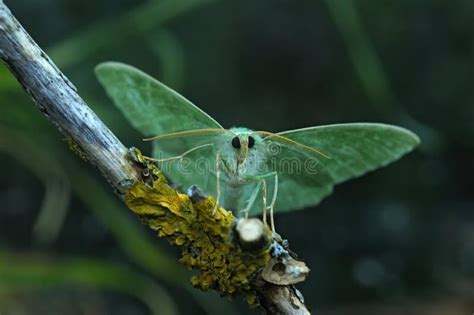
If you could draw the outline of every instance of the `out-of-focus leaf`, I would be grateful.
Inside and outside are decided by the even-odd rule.
[[[391,113],[397,111],[395,107],[396,103],[392,101],[396,99],[391,88],[379,57],[377,54],[373,45],[365,31],[355,6],[353,0],[345,1],[335,1],[327,0],[326,4],[334,22],[338,28],[348,49],[349,56],[355,69],[360,82],[370,100],[372,105],[379,111],[383,113]]]
[[[47,180],[45,187],[47,187],[47,192],[43,201],[40,211],[33,228],[33,233],[35,240],[41,244],[49,244],[56,240],[58,236],[66,216],[70,199],[70,188],[69,183],[66,177],[52,177]]]
[[[0,79],[1,77],[0,84],[0,93],[4,91],[9,90],[16,88],[18,84],[14,78],[9,72],[6,66],[2,65],[0,65]]]
[[[123,42],[127,36],[142,32],[146,32],[157,26],[178,16],[194,9],[213,2],[217,0],[164,0],[160,1],[149,1],[129,12],[125,15],[121,17],[115,17],[109,20],[103,20],[92,25],[87,29],[80,33],[46,50],[52,60],[61,67],[66,67],[83,60],[96,51],[104,47],[108,46],[114,41],[118,41]]]
[[[27,167],[43,183],[45,190],[43,201],[33,231],[34,239],[42,244],[49,244],[57,238],[64,221],[68,208],[70,197],[70,186],[64,171],[61,166],[55,159],[50,157],[46,150],[35,143],[28,138],[13,130],[0,127],[0,151],[7,154]]]
[[[0,252],[0,290],[33,289],[56,289],[68,286],[81,286],[99,289],[110,290],[134,296],[148,306],[154,315],[172,315],[177,314],[175,303],[167,291],[147,277],[134,272],[123,266],[117,265],[102,261],[82,258],[44,259],[22,255]]]
[[[230,299],[225,299],[219,295],[216,291],[206,291],[206,292],[198,290],[195,288],[190,288],[189,293],[193,296],[203,309],[208,315],[220,314],[233,315],[237,315],[239,314],[235,309],[233,305],[233,301],[229,300]]]
[[[373,44],[364,27],[357,9],[353,0],[341,1],[325,0],[327,8],[343,39],[347,47],[348,53],[355,70],[357,77],[369,100],[374,109],[378,111],[383,117],[387,117],[391,120],[395,119],[403,125],[411,129],[419,135],[423,141],[421,147],[433,151],[442,144],[443,140],[441,135],[435,130],[428,126],[423,124],[412,117],[401,107],[393,90],[386,72]]]
[[[162,82],[176,90],[180,90],[183,86],[185,69],[185,53],[178,39],[170,32],[163,29],[148,37],[148,42],[158,58],[159,64],[159,69],[161,73]]]

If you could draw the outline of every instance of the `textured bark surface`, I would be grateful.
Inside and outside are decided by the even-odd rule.
[[[129,157],[129,151],[105,125],[80,97],[75,87],[61,72],[50,59],[33,40],[11,13],[2,0],[0,0],[0,57],[26,91],[33,99],[38,108],[64,135],[68,141],[70,146],[78,155],[98,168],[114,189],[122,195],[130,188],[132,183],[141,179],[140,169]],[[301,294],[292,286],[282,286],[258,280],[260,302],[267,314],[311,314],[303,303]]]
[[[40,111],[65,135],[71,146],[80,156],[99,168],[102,173],[114,188],[123,194],[130,180],[136,179],[137,175],[131,164],[127,159],[127,150],[123,145],[86,104],[78,94],[75,87],[54,64],[50,59],[33,40],[11,13],[4,3],[0,0],[0,57],[26,91],[33,99]]]
[[[267,314],[278,315],[285,315],[289,314],[298,315],[309,315],[311,312],[304,303],[301,293],[295,288],[291,286],[282,286],[266,283],[262,289],[260,302],[263,308],[266,310]]]

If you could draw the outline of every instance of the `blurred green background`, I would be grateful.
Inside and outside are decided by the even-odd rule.
[[[276,216],[277,229],[312,269],[308,280],[298,287],[316,314],[471,314],[474,310],[474,78],[474,4],[473,0],[440,1],[362,1],[338,0],[314,1],[264,0],[256,1],[182,0],[114,1],[44,0],[5,1],[32,36],[79,89],[80,94],[127,146],[138,146],[146,152],[149,148],[112,105],[95,79],[93,69],[97,63],[108,60],[122,61],[140,68],[182,93],[228,128],[237,125],[259,130],[278,131],[330,123],[369,121],[397,124],[418,133],[424,142],[418,150],[393,165],[335,188],[335,193],[316,208]],[[239,299],[231,303],[215,294],[192,289],[189,283],[190,274],[177,262],[178,250],[152,235],[117,199],[98,173],[71,153],[61,135],[43,117],[3,65],[0,70],[0,314],[259,314]]]

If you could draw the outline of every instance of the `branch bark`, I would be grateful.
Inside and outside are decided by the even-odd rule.
[[[114,189],[122,196],[127,192],[133,182],[141,180],[142,175],[134,162],[130,157],[127,149],[87,105],[78,94],[77,90],[73,85],[34,41],[15,18],[2,0],[0,0],[0,57],[26,91],[32,98],[39,110],[66,136],[71,148],[83,158],[98,168]],[[297,290],[290,285],[279,285],[263,282],[260,292],[261,304],[268,314],[310,314]]]
[[[0,0],[0,57],[26,91],[33,99],[39,110],[66,136],[71,146],[84,158],[99,168],[103,175],[118,192],[125,193],[129,182],[138,178],[138,174],[127,158],[127,149],[86,104],[78,94],[76,88],[56,66],[34,41],[15,18],[5,4]]]
[[[311,313],[305,304],[301,294],[297,289],[292,286],[282,286],[266,283],[262,289],[261,293],[260,302],[262,306],[268,314],[279,315],[284,315],[288,314],[297,315],[310,315]]]

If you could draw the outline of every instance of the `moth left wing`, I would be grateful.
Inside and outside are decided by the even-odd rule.
[[[106,62],[97,66],[96,75],[108,94],[133,127],[140,131],[144,137],[161,136],[183,131],[198,130],[202,131],[209,130],[209,133],[195,132],[185,136],[153,141],[153,151],[152,156],[157,159],[163,159],[179,155],[189,150],[215,141],[221,133],[226,132],[221,125],[206,113],[178,93],[147,74],[131,66],[122,63],[112,62]],[[183,164],[178,160],[162,163],[162,170],[173,182],[180,185],[185,189],[192,184],[198,184],[201,188],[205,188],[208,176],[206,169],[215,164],[213,147],[203,147],[186,156]]]
[[[198,129],[209,128],[224,129],[221,125],[206,113],[178,93],[152,77],[134,67],[122,63],[114,62],[106,62],[97,66],[95,71],[97,76],[107,93],[131,124],[145,136],[148,137],[172,133],[180,131]]]

